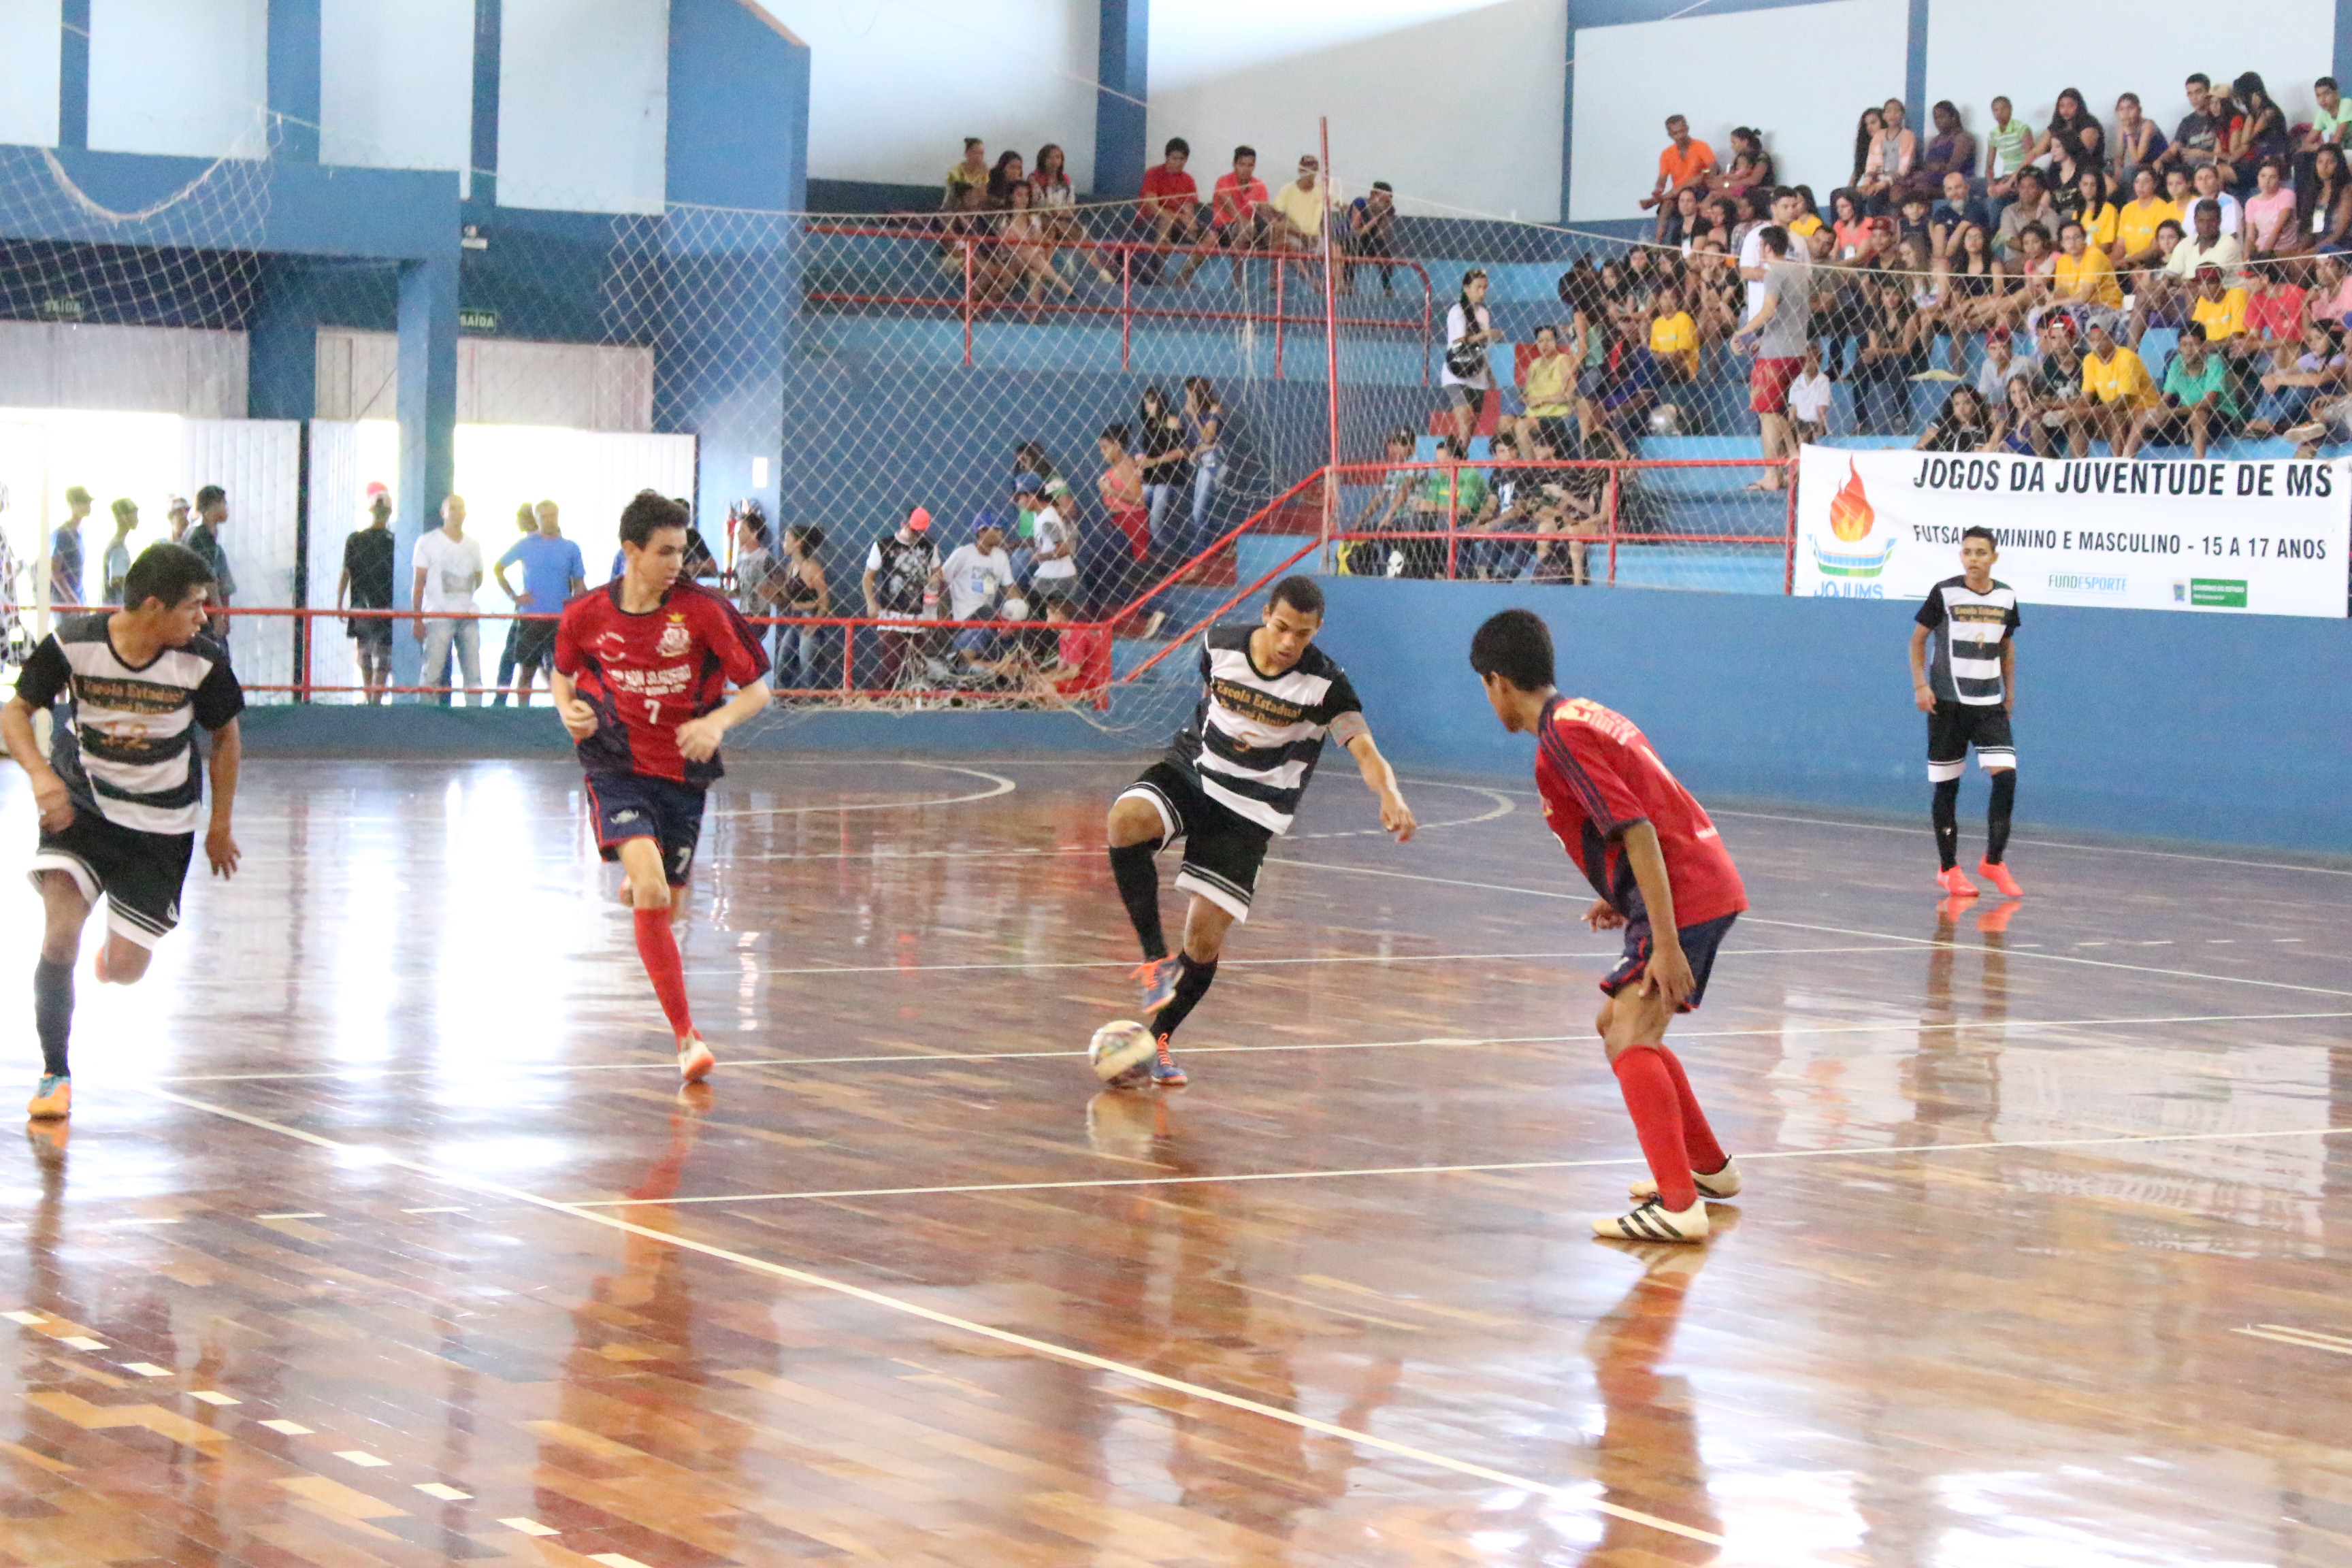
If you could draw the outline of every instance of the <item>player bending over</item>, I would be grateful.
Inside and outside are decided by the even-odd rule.
[[[1175,736],[1167,753],[1114,801],[1107,824],[1110,863],[1146,961],[1135,973],[1143,988],[1143,1010],[1159,1046],[1150,1076],[1163,1087],[1188,1081],[1171,1049],[1171,1038],[1212,985],[1229,927],[1248,916],[1259,869],[1272,837],[1287,832],[1328,733],[1353,753],[1364,781],[1379,800],[1381,825],[1402,843],[1414,833],[1415,820],[1363,719],[1360,702],[1339,665],[1311,645],[1323,619],[1324,595],[1310,578],[1292,575],[1275,584],[1258,627],[1213,627],[1202,637],[1200,667],[1204,689],[1192,725]],[[1170,957],[1162,931],[1155,856],[1167,842],[1181,837],[1187,847],[1174,886],[1191,895],[1181,955]]]
[[[2020,624],[2016,592],[1990,575],[1998,556],[1993,532],[1980,525],[1964,530],[1959,549],[1963,573],[1935,584],[1917,612],[1909,647],[1915,703],[1927,717],[1927,772],[1934,787],[1931,814],[1940,866],[1938,884],[1948,896],[1976,898],[1980,891],[1958,867],[1958,793],[1969,745],[1975,745],[1980,768],[1991,774],[1986,850],[1978,869],[2003,896],[2022,897],[2022,890],[2004,865],[2016,788],[2016,756],[2011,731],[2015,635]],[[1926,658],[1931,634],[1936,642],[1932,664]]]
[[[230,826],[242,747],[236,720],[245,701],[225,644],[205,632],[213,573],[192,550],[160,541],[142,552],[123,577],[121,611],[71,617],[41,641],[19,676],[15,695],[0,710],[0,740],[31,780],[41,834],[29,875],[45,905],[45,931],[33,988],[36,1026],[44,1058],[43,1077],[26,1111],[35,1121],[64,1120],[70,1112],[68,1040],[74,1004],[73,973],[85,921],[101,893],[109,900],[108,939],[93,965],[97,981],[130,985],[145,974],[154,943],[173,928],[204,804],[197,726],[210,732],[214,795],[204,847],[214,873],[233,876],[240,856]],[[40,754],[31,717],[46,708],[54,718],[48,755]]]
[[[1664,1032],[1674,1015],[1699,1005],[1718,946],[1747,904],[1741,879],[1707,815],[1664,766],[1631,721],[1589,700],[1562,698],[1555,688],[1553,649],[1548,627],[1533,612],[1513,608],[1488,618],[1473,637],[1470,661],[1506,731],[1537,735],[1536,777],[1548,824],[1601,896],[1585,915],[1592,930],[1623,929],[1623,958],[1600,984],[1606,996],[1595,1021],[1654,1177],[1630,1189],[1640,1204],[1627,1215],[1592,1221],[1597,1236],[1637,1241],[1701,1242],[1710,1230],[1703,1197],[1727,1198],[1741,1189],[1738,1169],[1717,1142]]]
[[[564,728],[576,742],[603,858],[623,867],[622,901],[633,910],[637,950],[677,1040],[680,1076],[688,1083],[701,1081],[716,1063],[691,1020],[673,922],[681,914],[709,785],[723,773],[718,750],[724,732],[769,703],[768,661],[759,635],[728,601],[680,575],[687,557],[688,522],[685,508],[647,489],[632,500],[620,515],[624,570],[610,584],[567,605],[558,626],[551,686]]]

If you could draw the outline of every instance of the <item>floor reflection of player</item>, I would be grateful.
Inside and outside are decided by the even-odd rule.
[[[1673,1245],[1605,1241],[1601,1244],[1643,1264],[1644,1271],[1617,1305],[1596,1323],[1586,1342],[1604,1413],[1595,1467],[1605,1501],[1715,1534],[1722,1529],[1707,1490],[1705,1463],[1700,1454],[1696,1398],[1687,1378],[1657,1370],[1667,1358],[1688,1289],[1710,1254]],[[1580,1561],[1595,1566],[1645,1562],[1698,1564],[1716,1562],[1719,1548],[1664,1532],[1654,1527],[1604,1513],[1601,1536]],[[1718,1230],[1737,1222],[1727,1211]]]
[[[1952,981],[1960,949],[1955,941],[1958,914],[1970,907],[1967,900],[1945,900],[1937,905],[1934,946],[1929,951],[1917,1047],[1907,1072],[1914,1126],[1931,1135],[1917,1138],[1919,1142],[1990,1141],[2000,1112],[2000,1055],[2009,1003],[2004,931],[2019,904],[2004,903],[1984,911],[1976,922],[1982,941],[1978,1006],[1973,1019],[1962,1020]]]
[[[1401,1355],[1360,1343],[1358,1384],[1337,1412],[1323,1411],[1318,1389],[1303,1399],[1293,1367],[1302,1339],[1328,1334],[1290,1272],[1288,1242],[1276,1240],[1260,1256],[1248,1244],[1262,1232],[1212,1185],[1181,1184],[1126,1191],[1106,1202],[1097,1217],[1114,1222],[1109,1256],[1137,1260],[1096,1294],[1134,1330],[1135,1346],[1120,1357],[1160,1374],[1295,1412],[1312,1400],[1319,1418],[1356,1430],[1368,1430],[1394,1397],[1402,1371]],[[1346,1498],[1361,1457],[1350,1445],[1290,1425],[1237,1413],[1225,1405],[1171,1393],[1153,1401],[1171,1424],[1167,1474],[1179,1489],[1178,1506],[1286,1542]],[[1162,1099],[1106,1090],[1088,1108],[1088,1140],[1098,1153],[1150,1162],[1172,1176],[1192,1173],[1196,1165],[1182,1142],[1181,1115]],[[1165,1548],[1161,1527],[1153,1521],[1149,1538],[1131,1542],[1138,1557]],[[1104,1541],[1105,1561],[1118,1559],[1117,1542]],[[1104,1420],[1098,1436],[1106,1445],[1115,1437]]]

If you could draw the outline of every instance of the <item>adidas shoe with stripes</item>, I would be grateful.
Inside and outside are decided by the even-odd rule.
[[[1666,1209],[1654,1195],[1622,1215],[1592,1220],[1594,1235],[1606,1239],[1648,1242],[1697,1243],[1706,1240],[1710,1226],[1704,1197],[1695,1201],[1688,1209],[1677,1212]]]
[[[1743,1184],[1736,1161],[1727,1159],[1722,1169],[1711,1173],[1692,1172],[1693,1181],[1702,1199],[1726,1200],[1738,1195]],[[1629,1184],[1629,1195],[1637,1200],[1654,1198],[1659,1191],[1654,1177],[1644,1176]]]

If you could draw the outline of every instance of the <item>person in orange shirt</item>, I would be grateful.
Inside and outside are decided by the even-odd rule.
[[[1667,206],[1676,192],[1688,185],[1705,194],[1710,177],[1717,172],[1713,148],[1691,135],[1686,117],[1676,113],[1664,122],[1671,142],[1660,154],[1657,179],[1650,195],[1639,203],[1643,211]],[[1660,214],[1662,228],[1665,214]]]

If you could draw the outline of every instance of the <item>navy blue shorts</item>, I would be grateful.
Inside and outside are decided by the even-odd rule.
[[[603,860],[618,861],[620,846],[628,839],[650,837],[657,840],[670,886],[687,884],[698,846],[707,794],[704,787],[633,773],[604,773],[586,774],[585,784]]]
[[[1691,926],[1678,927],[1679,942],[1695,979],[1692,992],[1677,1008],[1678,1013],[1695,1010],[1702,1001],[1719,945],[1738,917],[1736,912]],[[1631,921],[1624,929],[1624,952],[1620,963],[1600,983],[1600,990],[1612,997],[1640,979],[1651,955],[1651,928],[1646,921]]]

